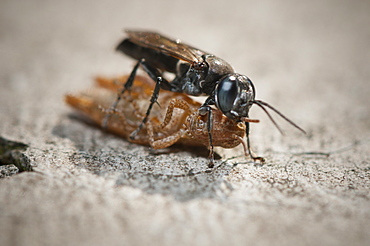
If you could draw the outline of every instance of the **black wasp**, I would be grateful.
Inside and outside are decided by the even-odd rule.
[[[176,40],[173,40],[155,32],[135,31],[129,30],[125,32],[129,36],[118,45],[117,50],[122,52],[138,61],[134,67],[129,77],[122,90],[118,95],[117,100],[113,103],[112,108],[114,110],[121,98],[123,93],[132,86],[137,71],[140,65],[144,70],[156,83],[146,114],[140,126],[131,134],[131,138],[135,138],[136,135],[147,121],[151,110],[158,97],[160,89],[184,93],[194,96],[207,95],[208,97],[199,109],[202,114],[208,114],[208,122],[207,126],[210,145],[210,166],[213,166],[212,122],[212,112],[210,106],[215,105],[227,117],[237,122],[245,122],[246,126],[246,133],[249,155],[255,160],[264,161],[263,157],[258,157],[253,154],[250,147],[249,138],[249,110],[254,103],[262,108],[278,129],[281,130],[268,112],[265,107],[270,108],[291,124],[303,132],[305,131],[302,129],[270,105],[260,100],[255,100],[255,88],[252,82],[247,76],[236,73],[228,63],[222,59]],[[166,80],[162,75],[164,71],[175,74],[175,78],[171,81]],[[109,118],[107,116],[105,124]]]

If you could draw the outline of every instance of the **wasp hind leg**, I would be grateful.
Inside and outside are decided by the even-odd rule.
[[[146,112],[145,116],[137,129],[130,134],[130,139],[133,140],[147,122],[154,103],[158,103],[157,101],[159,94],[159,92],[161,88],[166,89],[171,88],[170,84],[166,79],[162,77],[162,73],[156,68],[152,66],[145,61],[145,59],[140,59],[139,61],[134,68],[127,83],[125,84],[123,91],[131,87],[132,86],[132,82],[135,76],[139,65],[141,65],[141,66],[145,72],[149,75],[152,80],[156,82],[156,84],[151,97],[150,102],[150,103]],[[132,75],[132,81],[130,79]],[[127,87],[126,84],[127,84],[129,85]],[[131,84],[128,83],[131,82]]]
[[[111,106],[107,111],[107,114],[104,119],[102,125],[103,128],[106,128],[108,124],[111,113],[109,112],[115,112],[118,104],[122,98],[124,93],[132,87],[136,74],[140,64],[142,63],[144,59],[140,59],[134,67],[131,73],[120,92],[117,94],[117,98],[116,99]]]
[[[157,77],[156,85],[154,89],[153,93],[151,97],[149,106],[146,112],[145,116],[137,129],[130,134],[130,138],[131,140],[135,139],[135,137],[140,131],[143,127],[148,121],[151,110],[155,102],[156,104],[159,94],[160,87],[162,79],[162,77]]]
[[[137,62],[122,89],[118,94],[116,99],[108,111],[113,112],[116,110],[118,104],[122,98],[124,93],[130,90],[133,85],[136,75],[139,66],[141,66],[146,73],[150,76],[150,78],[156,82],[156,85],[151,98],[146,114],[138,128],[130,134],[130,139],[133,140],[138,133],[143,127],[147,121],[154,103],[156,103],[159,95],[159,91],[161,87],[167,89],[171,87],[170,83],[165,79],[162,76],[161,72],[157,69],[146,62],[144,57]],[[103,127],[107,126],[109,119],[110,114],[107,114],[103,122]]]

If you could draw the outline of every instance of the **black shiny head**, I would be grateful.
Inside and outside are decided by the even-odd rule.
[[[251,80],[247,76],[239,74],[233,73],[235,74],[229,74],[221,78],[216,88],[215,95],[215,100],[217,108],[221,110],[227,117],[236,121],[241,121],[241,118],[248,117],[249,110],[253,103],[255,98],[255,89]]]

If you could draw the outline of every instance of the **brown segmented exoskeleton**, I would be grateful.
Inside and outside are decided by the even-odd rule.
[[[154,149],[160,149],[165,148],[177,143],[193,146],[199,146],[203,145],[212,148],[209,142],[209,138],[207,126],[208,115],[201,114],[199,111],[201,104],[183,93],[179,93],[167,91],[162,91],[157,100],[158,105],[154,104],[149,119],[143,128],[139,131],[134,139],[130,138],[130,134],[142,123],[142,119],[148,106],[150,98],[154,90],[155,84],[150,78],[139,76],[135,76],[134,86],[123,94],[119,103],[113,111],[109,109],[112,101],[116,98],[118,89],[122,88],[122,84],[127,80],[127,76],[113,78],[106,78],[100,77],[96,78],[96,85],[88,91],[74,95],[70,94],[66,95],[65,99],[68,104],[88,117],[100,126],[103,126],[107,114],[111,114],[109,121],[105,126],[106,130],[110,132],[125,138],[130,142],[143,145],[149,145]],[[213,146],[219,146],[225,148],[233,148],[242,143],[245,155],[249,155],[248,148],[244,140],[246,130],[244,124],[230,119],[223,114],[220,110],[212,108],[212,124]],[[210,166],[213,166],[213,156],[210,156]],[[250,119],[250,122],[259,122],[257,120]],[[213,150],[210,150],[210,154],[213,154]]]

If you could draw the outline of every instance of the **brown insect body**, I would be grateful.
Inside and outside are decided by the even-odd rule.
[[[207,116],[199,114],[200,103],[195,101],[185,94],[167,91],[162,91],[157,101],[159,105],[154,105],[148,121],[143,128],[134,139],[130,139],[130,134],[140,125],[147,109],[155,84],[152,80],[146,77],[140,76],[135,77],[134,85],[122,97],[114,112],[109,111],[111,103],[117,96],[117,92],[127,80],[127,76],[112,79],[104,78],[96,78],[97,85],[85,93],[81,93],[77,95],[67,95],[65,99],[68,104],[88,117],[101,127],[107,114],[112,114],[106,127],[106,130],[122,137],[133,143],[144,145],[149,145],[155,149],[159,149],[168,147],[176,143],[180,143],[193,146],[197,146],[204,145],[209,147],[209,137],[207,127]],[[212,109],[213,123],[212,133],[213,139],[213,145],[225,148],[233,148],[242,143],[246,152],[246,146],[243,140],[245,133],[245,125],[234,121],[228,118],[218,109]]]

